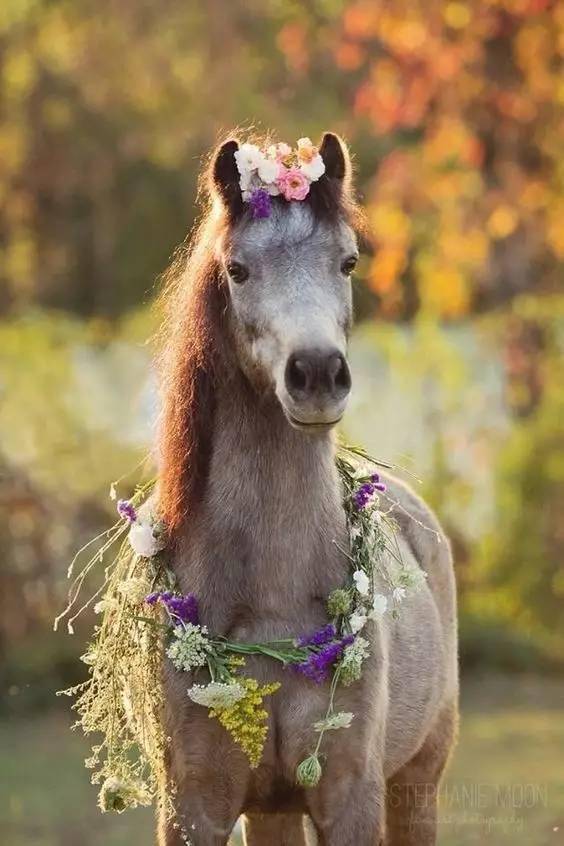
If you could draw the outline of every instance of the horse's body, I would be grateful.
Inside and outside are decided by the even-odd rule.
[[[384,499],[394,510],[403,557],[409,557],[429,575],[422,589],[403,600],[398,620],[387,614],[363,632],[372,645],[361,679],[349,688],[337,688],[336,709],[355,712],[349,729],[328,733],[323,777],[316,788],[296,787],[295,767],[311,751],[311,724],[325,712],[328,690],[261,657],[246,660],[248,673],[261,681],[281,680],[281,690],[268,701],[269,733],[261,764],[254,771],[224,729],[186,696],[187,678],[168,665],[165,670],[166,724],[170,737],[169,774],[176,787],[177,825],[163,818],[160,829],[161,846],[180,846],[184,832],[195,846],[222,846],[239,816],[244,813],[247,843],[296,846],[306,843],[303,817],[309,817],[319,842],[331,846],[422,846],[435,843],[436,790],[455,732],[457,700],[456,630],[454,581],[449,549],[432,514],[403,484],[390,478]],[[181,590],[197,594],[202,620],[212,632],[240,640],[266,641],[311,631],[326,623],[327,594],[345,582],[348,564],[341,551],[348,543],[331,433],[323,429],[312,435],[290,425],[279,388],[268,384],[263,360],[244,349],[246,333],[236,319],[237,305],[223,301],[204,334],[212,342],[214,319],[226,320],[213,370],[203,354],[189,381],[190,412],[176,436],[190,440],[188,454],[165,440],[161,490],[162,507],[166,513],[167,464],[189,460],[198,480],[183,480],[193,492],[189,519],[177,518],[173,564]],[[294,240],[292,257],[313,234],[306,227],[310,210],[280,210],[280,214],[299,216],[300,237]],[[212,312],[187,300],[193,327],[199,331]],[[164,428],[179,420],[180,393],[165,412]],[[343,392],[338,390],[323,412],[331,420]],[[253,341],[273,347],[261,337],[261,321],[253,326]],[[194,404],[199,402],[211,413],[194,417]],[[196,447],[206,452],[205,464],[196,464]],[[168,504],[173,517],[178,497]]]

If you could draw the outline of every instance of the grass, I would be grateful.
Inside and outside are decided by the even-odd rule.
[[[463,689],[463,712],[460,741],[442,788],[439,833],[439,846],[560,846],[564,841],[564,684],[545,679],[496,677],[471,678]],[[88,749],[82,737],[67,731],[68,719],[59,713],[0,725],[0,821],[1,841],[8,846],[149,846],[153,843],[153,816],[151,810],[140,809],[121,816],[100,814],[96,806],[96,789],[89,784],[89,774],[80,764]]]

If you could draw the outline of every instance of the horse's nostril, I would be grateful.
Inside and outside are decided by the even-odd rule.
[[[285,383],[289,394],[297,401],[301,401],[312,395],[334,400],[342,398],[350,389],[351,383],[350,372],[345,358],[339,351],[326,352],[321,350],[313,349],[311,350],[301,350],[291,355],[288,360],[285,373]]]
[[[286,378],[288,386],[298,391],[305,391],[308,384],[308,368],[305,362],[299,358],[292,356],[288,363]]]
[[[335,356],[337,360],[333,378],[335,386],[344,391],[349,391],[351,387],[351,379],[349,367],[344,357],[340,353]]]

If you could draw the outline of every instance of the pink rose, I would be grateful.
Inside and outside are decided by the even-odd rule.
[[[310,185],[309,181],[300,169],[294,167],[290,168],[282,167],[276,181],[279,188],[282,194],[286,200],[304,200],[308,193]]]

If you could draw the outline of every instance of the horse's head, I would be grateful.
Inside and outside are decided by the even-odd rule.
[[[228,211],[229,224],[217,248],[219,261],[229,293],[231,327],[240,364],[250,381],[260,390],[273,390],[290,424],[297,428],[312,432],[327,429],[339,421],[344,412],[351,386],[351,380],[347,357],[347,340],[352,318],[351,276],[358,254],[356,239],[346,210],[350,207],[350,163],[346,147],[336,135],[326,134],[319,150],[326,168],[324,175],[311,185],[310,195],[302,202],[274,198],[268,218],[255,219],[241,199],[240,176],[234,156],[238,148],[237,141],[228,141],[219,148],[211,168],[215,195]]]

